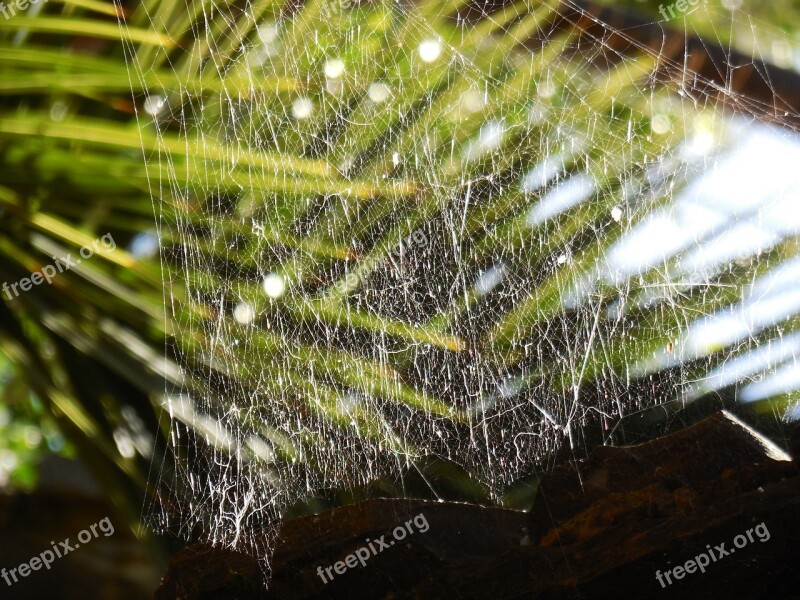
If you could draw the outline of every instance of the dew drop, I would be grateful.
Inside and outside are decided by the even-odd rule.
[[[334,59],[326,62],[324,69],[324,73],[327,78],[332,79],[339,79],[343,75],[345,70],[345,66],[344,62],[340,59]]]
[[[254,309],[248,302],[240,302],[235,307],[233,311],[233,316],[234,320],[241,324],[250,324],[255,318],[256,314]]]
[[[274,273],[270,273],[263,279],[263,287],[266,294],[271,298],[279,298],[285,291],[286,286],[284,278],[280,274]]]
[[[442,45],[438,40],[430,39],[422,42],[419,47],[419,55],[422,60],[427,63],[431,63],[437,60],[441,56],[442,50]]]
[[[165,105],[166,101],[162,96],[158,95],[153,95],[146,98],[143,104],[143,109],[145,113],[151,116],[157,116],[163,109]]]
[[[295,119],[302,120],[309,118],[312,115],[314,106],[310,98],[302,97],[296,99],[292,105],[292,114]]]
[[[370,85],[367,91],[367,94],[370,100],[376,104],[382,103],[389,99],[391,91],[387,84],[380,82],[375,82]]]

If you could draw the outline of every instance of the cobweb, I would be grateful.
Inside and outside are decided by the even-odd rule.
[[[398,480],[431,455],[459,464],[498,501],[509,484],[592,445],[610,442],[616,426],[628,416],[732,389],[736,401],[762,401],[781,420],[797,409],[800,294],[795,170],[800,144],[791,130],[764,122],[789,116],[695,72],[696,55],[657,25],[657,45],[605,23],[573,2],[464,3],[327,0],[219,3],[198,0],[174,15],[156,3],[147,15],[153,27],[177,40],[179,49],[161,54],[128,47],[130,73],[148,92],[136,97],[143,136],[157,135],[159,151],[147,154],[172,334],[168,349],[182,369],[184,385],[168,388],[164,404],[173,462],[153,466],[154,526],[252,552],[265,559],[285,509],[329,489],[353,490],[380,479]],[[155,82],[149,74],[168,64],[176,78]]]

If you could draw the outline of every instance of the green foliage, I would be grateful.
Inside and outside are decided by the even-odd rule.
[[[624,232],[607,219],[630,179],[645,180],[644,168],[674,148],[707,110],[685,101],[676,101],[656,56],[632,50],[621,65],[590,68],[571,51],[581,31],[564,28],[530,53],[520,45],[553,21],[555,3],[516,2],[468,29],[447,18],[463,3],[425,1],[412,11],[397,11],[394,2],[378,2],[319,20],[320,1],[305,3],[284,37],[284,54],[254,76],[240,48],[256,43],[258,22],[278,17],[279,5],[263,0],[249,4],[249,18],[234,4],[203,19],[201,2],[144,2],[134,7],[119,30],[97,2],[49,3],[45,16],[21,16],[0,24],[0,281],[15,282],[110,231],[119,245],[27,294],[0,304],[0,343],[59,427],[133,516],[145,489],[151,456],[123,452],[118,439],[132,427],[127,409],[132,408],[150,431],[169,435],[160,401],[166,388],[194,391],[221,411],[224,395],[209,382],[227,378],[241,395],[276,397],[276,406],[297,413],[297,430],[274,432],[269,413],[243,416],[244,427],[266,421],[265,433],[282,461],[324,472],[311,450],[339,434],[362,438],[418,459],[412,433],[387,439],[382,417],[369,409],[342,411],[348,389],[380,398],[407,414],[448,419],[456,429],[475,417],[456,392],[414,378],[414,361],[430,351],[435,371],[455,371],[481,353],[481,367],[501,374],[527,367],[525,385],[557,398],[604,378],[626,382],[628,366],[666,346],[681,331],[686,313],[705,314],[732,302],[743,283],[797,250],[788,243],[762,259],[730,269],[731,294],[687,294],[682,313],[642,307],[602,351],[587,344],[584,365],[562,364],[561,350],[578,340],[563,301],[570,288]],[[433,233],[463,196],[467,182],[488,182],[487,173],[499,176],[456,210],[463,218],[457,239],[436,238],[463,253],[465,269],[476,269],[492,258],[507,257],[528,288],[510,307],[492,307],[499,318],[479,324],[482,296],[458,293],[415,311],[378,310],[370,303],[371,283],[392,271],[392,255],[399,242],[427,226]],[[531,203],[542,198],[505,183],[541,159],[560,124],[575,125],[589,146],[564,156],[566,170],[591,172],[601,190],[594,200],[532,229],[526,220]],[[286,107],[300,94],[320,99],[327,83],[317,75],[331,48],[364,70],[361,81],[346,84],[343,94],[301,125],[286,125]],[[498,116],[512,132],[489,156],[472,160],[464,149],[486,121]],[[423,21],[444,41],[445,58],[422,74],[406,48],[420,44]],[[476,116],[450,119],[445,111],[478,81],[485,84],[490,107]],[[376,115],[362,98],[365,84],[381,76],[398,89],[391,109]],[[234,306],[244,301],[259,317],[255,328],[227,321],[223,342],[244,338],[248,344],[222,349],[214,328]],[[164,252],[163,266],[155,257],[136,257],[126,249],[137,234],[153,229],[154,211]],[[266,263],[280,271],[289,288],[281,299],[266,298],[257,272]],[[155,124],[140,111],[147,95],[159,94],[175,116]],[[547,266],[554,252],[570,242],[575,258],[570,277]],[[412,154],[426,134],[435,142],[418,164],[394,160]],[[672,190],[643,202],[634,216],[639,219],[671,199]],[[666,113],[674,126],[665,134],[652,131],[654,110]],[[378,340],[391,350],[391,360],[379,360],[363,349]],[[540,97],[547,118],[530,125],[531,98]],[[224,126],[231,106],[244,107],[233,136]],[[538,357],[529,352],[544,330],[553,343]],[[597,315],[605,314],[613,289],[596,292]],[[643,296],[650,281],[629,281],[632,297]],[[521,506],[532,484],[527,483],[510,495]],[[356,26],[372,33],[366,38],[345,35]],[[307,45],[310,23],[316,23],[317,43]],[[537,94],[543,81],[556,87],[552,95]],[[192,32],[202,24],[216,44]],[[654,385],[644,405],[659,403]],[[316,430],[301,423],[302,419],[325,424]],[[567,422],[572,416],[566,407],[556,418]],[[608,334],[617,325],[597,319]],[[268,129],[272,137],[242,135]],[[625,141],[631,134],[641,141],[631,148]],[[480,496],[469,481],[461,488]],[[267,111],[245,111],[254,103]],[[324,215],[313,216],[324,199]],[[313,337],[322,327],[332,335]],[[200,426],[187,417],[186,429]]]
[[[31,393],[25,380],[15,372],[14,367],[3,354],[0,354],[0,444],[0,487],[27,490],[34,488],[37,482],[37,467],[39,462],[46,453],[54,453],[69,457],[75,454],[57,429],[41,403]]]

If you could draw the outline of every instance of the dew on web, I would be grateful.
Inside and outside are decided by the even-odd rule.
[[[138,99],[143,130],[159,139],[159,152],[146,156],[158,223],[173,352],[186,384],[165,394],[175,469],[154,468],[153,489],[168,490],[151,509],[155,526],[254,551],[266,558],[284,510],[327,489],[356,489],[383,477],[396,480],[426,456],[445,458],[465,468],[499,502],[507,485],[587,445],[610,442],[615,422],[666,403],[685,403],[736,385],[741,403],[768,401],[780,418],[798,418],[798,211],[795,207],[800,140],[790,130],[756,120],[768,109],[693,72],[682,50],[652,49],[568,2],[518,2],[481,10],[467,3],[311,0],[303,4],[247,3],[244,11],[202,0],[165,32],[184,42],[175,52],[130,54],[131,75],[147,92]],[[169,63],[176,81],[152,82],[149,71]],[[135,241],[139,253],[153,253],[150,233]],[[161,32],[168,21],[153,13],[152,25]]]

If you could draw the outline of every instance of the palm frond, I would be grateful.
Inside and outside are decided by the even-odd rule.
[[[459,463],[496,496],[514,479],[549,463],[564,443],[579,447],[578,433],[681,396],[680,387],[751,348],[738,338],[705,349],[679,348],[666,360],[663,350],[686,340],[695,317],[713,315],[741,300],[749,282],[797,256],[796,232],[788,232],[766,251],[730,260],[681,283],[689,248],[676,248],[657,264],[620,274],[611,259],[627,238],[659,211],[670,210],[703,168],[683,151],[694,135],[712,136],[721,150],[736,144],[721,106],[685,82],[690,73],[671,58],[673,44],[655,52],[566,2],[516,2],[475,17],[473,3],[423,1],[412,7],[380,0],[330,12],[331,2],[233,4],[142,2],[117,25],[106,20],[99,4],[82,0],[68,2],[69,12],[0,22],[0,255],[0,278],[12,283],[111,231],[119,246],[25,295],[3,301],[2,347],[27,369],[64,427],[97,451],[98,470],[122,469],[132,487],[144,488],[148,460],[167,461],[174,473],[160,476],[152,492],[167,504],[163,524],[187,502],[197,523],[227,542],[271,513],[263,505],[285,507],[321,489],[365,484],[434,456]],[[126,427],[119,403],[132,404],[172,450],[157,445],[157,456],[122,457],[115,440]],[[122,249],[151,227],[154,213],[162,263]],[[752,345],[796,331],[797,310],[751,332]],[[59,49],[76,35],[103,44],[103,56]],[[231,524],[233,497],[255,498]],[[85,368],[98,379],[93,394],[79,383]],[[775,402],[785,407],[795,396],[777,393]],[[215,494],[224,479],[232,494]]]

